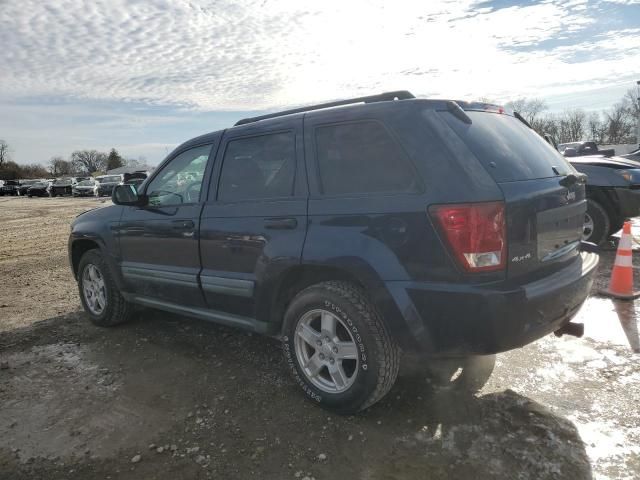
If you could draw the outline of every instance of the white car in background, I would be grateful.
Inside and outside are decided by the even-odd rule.
[[[72,186],[72,194],[74,197],[81,196],[98,196],[98,182],[92,179],[88,180],[83,180],[77,183]]]

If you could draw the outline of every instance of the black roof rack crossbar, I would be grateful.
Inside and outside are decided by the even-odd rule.
[[[235,126],[247,124],[267,119],[274,118],[286,115],[310,111],[339,106],[360,103],[372,103],[386,101],[410,99],[415,98],[413,94],[405,90],[400,91],[386,92],[380,94],[330,102],[292,109],[264,115],[242,119],[235,123]]]

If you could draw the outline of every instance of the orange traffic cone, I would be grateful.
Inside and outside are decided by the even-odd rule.
[[[609,288],[600,292],[605,295],[620,299],[632,299],[640,296],[640,292],[633,292],[633,285],[632,247],[631,222],[626,221],[623,227],[623,231],[619,243],[611,276]]]

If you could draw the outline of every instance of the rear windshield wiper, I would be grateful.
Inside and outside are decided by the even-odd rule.
[[[446,104],[448,111],[454,115],[458,119],[467,124],[471,124],[472,122],[471,118],[467,114],[459,105],[456,101],[447,101]]]
[[[519,114],[518,112],[514,111],[513,113],[515,118],[516,118],[522,122],[524,124],[531,129],[533,129],[533,128],[526,119]]]

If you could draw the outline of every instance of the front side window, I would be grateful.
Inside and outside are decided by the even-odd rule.
[[[219,186],[218,200],[225,202],[231,202],[241,200],[292,196],[295,173],[295,137],[292,131],[258,136],[242,138],[230,141],[227,146],[224,156]]]
[[[404,192],[417,192],[420,187],[415,170],[399,144],[391,136],[381,123],[374,121],[357,122],[318,127],[315,131],[318,167],[323,194],[350,194]]]
[[[149,205],[156,206],[174,206],[189,203],[199,202],[202,183],[210,151],[212,145],[206,145],[188,150],[173,158],[150,183],[146,191]]]

